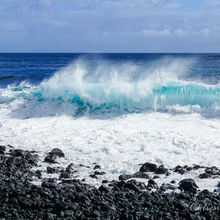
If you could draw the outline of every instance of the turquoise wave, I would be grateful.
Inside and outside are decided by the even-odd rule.
[[[101,113],[138,113],[148,111],[166,111],[172,106],[198,106],[200,109],[215,113],[220,111],[220,85],[212,86],[193,83],[174,82],[164,85],[156,85],[150,89],[141,93],[140,88],[134,83],[132,88],[127,93],[126,91],[114,88],[107,90],[106,85],[95,83],[87,84],[87,88],[84,84],[83,90],[69,89],[56,89],[42,85],[34,87],[30,86],[23,86],[5,89],[5,91],[1,90],[0,97],[0,103],[3,104],[9,103],[17,99],[22,99],[24,103],[35,103],[35,106],[47,103],[49,106],[52,102],[57,108],[63,108],[63,104],[66,104],[73,109],[73,115],[85,114],[86,113],[92,114]]]

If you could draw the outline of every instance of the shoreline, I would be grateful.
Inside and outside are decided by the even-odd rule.
[[[168,169],[162,165],[159,165],[146,162],[140,166],[136,173],[120,175],[118,180],[103,180],[101,187],[95,187],[87,183],[83,180],[79,180],[74,178],[75,173],[79,172],[74,165],[74,161],[65,168],[59,167],[59,158],[65,157],[65,153],[57,148],[51,150],[43,160],[45,161],[40,161],[37,151],[24,151],[20,149],[16,149],[11,146],[0,146],[0,173],[1,177],[0,214],[1,219],[187,219],[218,219],[220,212],[220,181],[213,192],[206,190],[200,190],[195,180],[188,178],[176,183],[175,181],[158,185],[157,182],[157,176],[164,175],[170,175],[170,173],[187,173],[194,169],[203,169],[204,171],[199,178],[220,178],[220,170],[216,167],[203,167],[196,165],[194,167],[186,166],[178,166],[173,169]],[[90,167],[93,173],[91,178],[96,178],[105,172],[98,164],[94,164],[94,167]],[[42,162],[47,163],[47,173],[43,173],[39,165]],[[52,173],[56,174],[58,178],[49,178]],[[33,183],[38,179],[38,185]],[[142,181],[141,180],[147,181],[147,184]]]

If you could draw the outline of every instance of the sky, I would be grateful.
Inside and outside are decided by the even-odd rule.
[[[153,52],[158,53],[175,52],[179,53],[184,52],[220,52],[220,0],[0,0],[0,52],[70,52],[74,53],[81,52],[92,52],[96,53],[113,52],[144,52],[149,53]]]

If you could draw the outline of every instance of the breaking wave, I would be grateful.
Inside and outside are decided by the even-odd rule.
[[[214,115],[219,114],[220,110],[220,85],[209,85],[187,80],[187,74],[189,69],[194,61],[192,60],[177,59],[173,60],[165,59],[152,65],[144,66],[137,65],[133,63],[124,63],[116,65],[109,65],[105,64],[101,65],[89,66],[85,61],[79,60],[56,73],[50,78],[35,86],[23,82],[20,86],[14,87],[13,86],[0,90],[0,104],[5,105],[19,100],[19,110],[26,111],[29,116],[33,115],[44,116],[56,114],[63,114],[67,113],[72,115],[106,113],[138,113],[148,111],[174,111],[185,112],[204,111]]]

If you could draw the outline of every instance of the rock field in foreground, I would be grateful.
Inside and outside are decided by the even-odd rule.
[[[169,172],[183,173],[193,169],[197,169],[202,168],[197,165],[193,167],[185,166],[184,167],[178,166],[171,170],[166,169],[163,165],[158,165],[146,162],[140,166],[140,170],[133,174],[119,176],[119,181],[112,181],[104,180],[102,185],[98,188],[85,183],[81,180],[73,179],[73,173],[77,172],[74,167],[73,163],[67,166],[65,169],[51,166],[53,164],[58,164],[57,158],[66,156],[60,149],[52,149],[43,161],[48,164],[47,171],[48,174],[57,173],[60,178],[42,178],[42,171],[38,169],[39,157],[36,152],[24,151],[19,149],[15,149],[11,146],[0,146],[0,219],[96,219],[119,219],[123,220],[142,219],[193,219],[191,220],[220,219],[220,199],[219,188],[213,192],[206,190],[201,191],[193,179],[183,179],[177,186],[173,184],[176,181],[158,186],[154,179],[149,177],[149,172],[154,173],[154,178],[161,174],[165,174],[169,175]],[[206,170],[198,178],[220,178],[220,170],[216,167],[202,167]],[[100,165],[95,165],[93,169],[94,173],[90,178],[94,178],[105,173],[101,169]],[[148,185],[134,179],[136,178],[148,179]],[[35,185],[32,181],[36,178],[41,181],[41,185]],[[175,191],[178,187],[179,193]],[[216,187],[220,187],[220,183]]]

